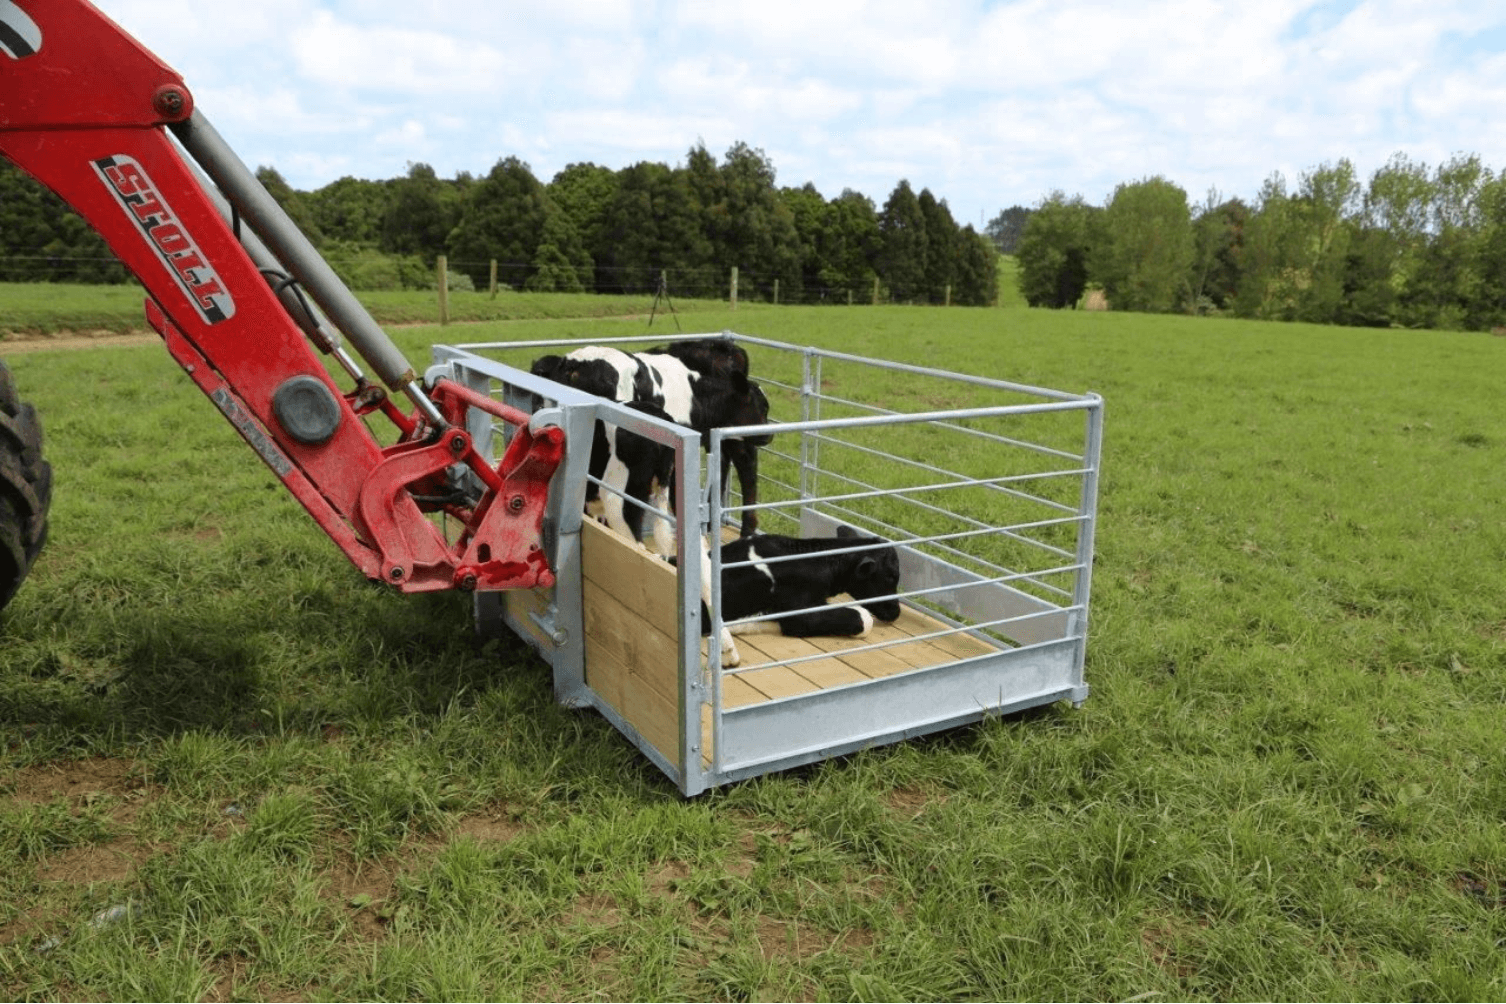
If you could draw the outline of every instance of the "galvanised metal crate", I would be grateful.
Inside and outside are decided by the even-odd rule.
[[[1076,394],[726,333],[678,337],[732,337],[750,353],[752,374],[771,400],[771,426],[715,430],[707,437],[529,374],[532,359],[593,343],[632,351],[668,341],[664,336],[437,346],[435,369],[472,388],[536,412],[535,423],[559,423],[567,433],[567,456],[552,486],[545,536],[557,582],[551,589],[477,594],[476,619],[482,632],[515,631],[552,666],[559,701],[598,709],[689,796],[717,785],[1056,701],[1082,702],[1103,406],[1098,394]],[[762,531],[803,536],[831,535],[843,524],[898,545],[902,617],[859,638],[797,638],[766,634],[738,637],[741,665],[719,669],[721,554],[711,548],[710,639],[700,633],[702,532],[717,526],[726,540],[748,508],[758,511]],[[676,566],[659,559],[582,516],[593,427],[598,419],[629,428],[676,451]],[[720,480],[720,451],[729,438],[756,431],[775,435],[761,452],[758,503],[752,507]],[[505,429],[473,409],[469,431],[495,456]]]

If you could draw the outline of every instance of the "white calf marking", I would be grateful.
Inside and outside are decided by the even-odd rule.
[[[754,563],[752,567],[767,577],[772,587],[776,584],[774,576],[767,563],[763,561],[761,556],[757,554],[756,549],[750,545],[748,551],[748,560]]]
[[[634,379],[638,363],[628,354],[615,348],[603,346],[589,346],[570,352],[567,358],[578,361],[605,361],[612,365],[617,374],[617,385],[615,396],[616,401],[632,401],[634,396]]]
[[[693,385],[699,376],[674,357],[655,355],[645,361],[653,378],[655,389],[664,399],[664,410],[677,424],[690,425],[693,396]]]

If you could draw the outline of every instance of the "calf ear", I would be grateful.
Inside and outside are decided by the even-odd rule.
[[[849,538],[858,536],[858,532],[846,525],[838,525],[836,532],[837,537],[842,538]]]
[[[874,575],[878,570],[878,564],[877,559],[870,555],[861,558],[857,565],[855,575],[865,579]]]

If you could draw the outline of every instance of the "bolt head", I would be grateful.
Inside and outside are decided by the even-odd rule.
[[[171,121],[180,121],[188,116],[192,110],[192,102],[188,93],[181,87],[171,84],[165,84],[154,91],[152,98],[153,109],[161,116]]]

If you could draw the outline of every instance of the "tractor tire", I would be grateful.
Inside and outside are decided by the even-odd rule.
[[[39,419],[31,404],[19,401],[9,368],[0,360],[0,610],[7,605],[22,583],[46,540],[52,481],[50,464],[42,458],[42,431]]]

